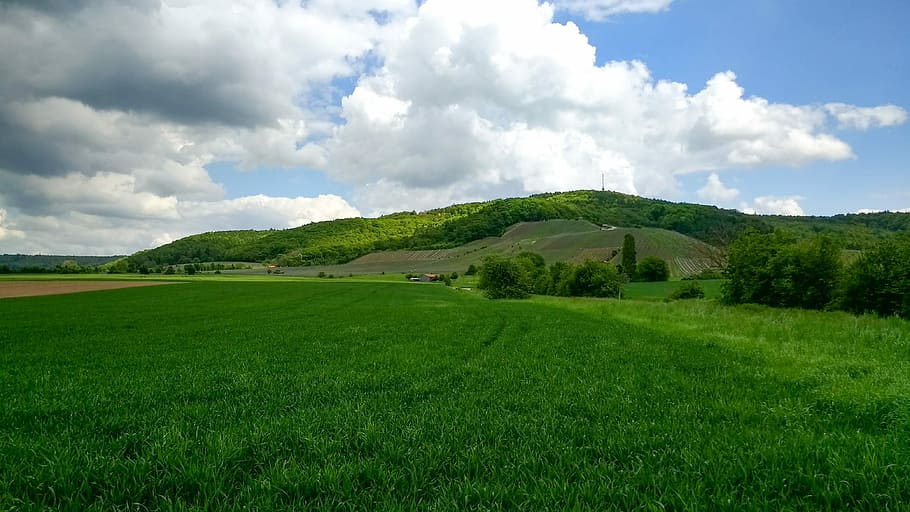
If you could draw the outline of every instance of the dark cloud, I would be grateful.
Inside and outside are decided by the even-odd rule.
[[[97,109],[147,113],[169,121],[185,124],[215,123],[232,126],[253,127],[274,123],[280,107],[274,104],[274,100],[260,91],[245,69],[235,67],[239,63],[229,62],[215,51],[199,59],[201,68],[184,73],[181,69],[171,72],[163,71],[132,48],[113,42],[92,52],[93,58],[68,78],[67,82],[47,91],[52,95],[73,98]]]
[[[70,150],[78,151],[78,147],[70,147],[70,141],[62,140],[57,137],[47,138],[35,133],[20,123],[18,119],[0,105],[0,169],[5,169],[24,174],[35,174],[44,176],[65,174],[69,169],[73,155]]]

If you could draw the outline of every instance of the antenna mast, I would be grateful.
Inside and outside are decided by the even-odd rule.
[[[602,192],[605,191],[605,173],[602,172]]]

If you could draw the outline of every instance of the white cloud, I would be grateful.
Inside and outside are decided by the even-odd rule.
[[[574,23],[554,24],[554,10],[572,11],[595,19],[633,12],[654,12],[669,8],[671,0],[563,0],[551,4],[528,0],[426,0],[316,0],[297,2],[196,0],[81,0],[77,2],[6,2],[0,27],[0,205],[5,211],[3,239],[41,252],[126,252],[194,232],[257,226],[276,227],[352,214],[354,207],[339,198],[284,199],[259,196],[227,200],[222,186],[214,182],[205,167],[214,162],[235,162],[244,170],[267,166],[323,170],[332,180],[352,186],[355,204],[367,213],[429,208],[457,202],[548,191],[600,187],[602,173],[609,189],[672,199],[679,196],[678,175],[740,167],[787,166],[854,157],[849,145],[828,132],[832,118],[843,128],[864,129],[906,123],[906,112],[896,106],[789,105],[747,95],[732,72],[719,72],[696,90],[677,82],[655,80],[643,61],[596,62],[596,50]],[[710,178],[703,193],[733,202],[736,196],[718,180],[713,189]],[[350,95],[339,82],[350,79],[357,83]]]
[[[697,196],[702,200],[712,203],[721,204],[728,203],[735,200],[740,195],[740,190],[733,188],[727,188],[722,182],[716,173],[711,173],[708,178],[705,185],[697,191]]]
[[[625,13],[651,13],[658,12],[668,9],[673,0],[555,0],[554,4],[557,9],[584,15],[588,19],[594,21],[601,21],[614,15]]]
[[[804,198],[798,196],[788,197],[760,196],[754,199],[751,205],[743,204],[740,208],[744,213],[770,215],[799,216],[804,216],[805,214],[798,202]]]
[[[906,110],[895,105],[886,105],[874,107],[861,107],[840,103],[830,103],[825,105],[826,111],[837,120],[839,128],[846,129],[851,129],[867,130],[871,128],[894,126],[902,124],[907,121],[908,116]]]
[[[6,229],[0,217],[0,240],[4,239],[3,252],[86,254],[110,255],[131,253],[139,249],[154,247],[193,234],[217,230],[285,228],[319,221],[361,215],[342,198],[332,195],[322,195],[315,197],[280,198],[258,195],[228,200],[171,202],[166,216],[144,216],[118,217],[105,211],[95,213],[69,209],[49,215],[21,212],[17,216],[16,230]],[[111,204],[102,208],[115,209]]]
[[[401,187],[403,196],[426,197],[424,190],[435,189],[434,197],[461,200],[489,199],[497,191],[505,195],[599,187],[602,171],[610,178],[610,189],[667,198],[678,195],[677,175],[739,167],[778,165],[795,166],[818,160],[840,160],[854,157],[849,145],[825,131],[829,114],[825,108],[774,103],[759,97],[747,97],[732,72],[717,73],[701,90],[691,94],[686,84],[654,80],[642,61],[595,63],[595,50],[575,24],[553,24],[553,7],[530,0],[504,0],[497,2],[428,0],[400,33],[381,47],[385,65],[360,79],[354,91],[342,100],[343,123],[325,145],[329,171],[336,180],[373,190]],[[358,203],[372,213],[400,206],[398,195],[359,193]]]
[[[23,232],[15,229],[8,225],[7,222],[8,217],[5,209],[0,208],[0,240],[6,240],[16,238],[22,238],[25,236]]]

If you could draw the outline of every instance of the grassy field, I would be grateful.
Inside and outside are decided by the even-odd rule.
[[[631,282],[626,284],[623,291],[623,298],[628,299],[658,301],[667,299],[670,295],[681,287],[686,282],[680,281],[665,281],[661,282]],[[700,280],[696,282],[704,289],[706,299],[720,299],[722,291],[721,287],[724,280],[718,279],[716,280]]]
[[[197,279],[183,285],[0,300],[0,511],[54,507],[62,509],[389,509],[668,510],[906,509],[910,489],[910,322],[831,313],[724,307],[710,301],[648,302],[539,297],[528,301],[488,301],[477,294],[434,285],[336,279],[247,282],[225,278],[220,281]]]

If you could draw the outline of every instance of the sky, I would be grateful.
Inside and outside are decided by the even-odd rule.
[[[695,202],[760,214],[814,215],[910,209],[910,51],[910,3],[903,0],[551,0],[233,0],[0,0],[0,253],[109,255],[133,253],[203,231],[282,228],[331,219],[427,209],[457,203],[558,191],[601,188],[674,201]]]

